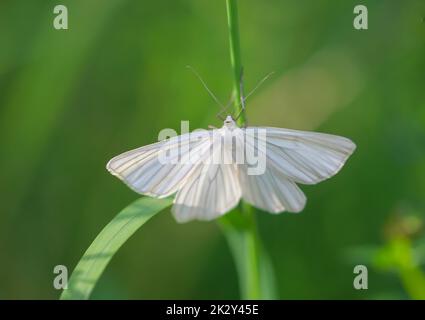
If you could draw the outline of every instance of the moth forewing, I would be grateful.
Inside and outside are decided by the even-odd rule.
[[[266,136],[266,129],[257,127],[249,127],[244,130],[245,141],[245,145],[246,165],[248,166],[247,175],[260,175],[264,174],[267,168],[267,159]]]

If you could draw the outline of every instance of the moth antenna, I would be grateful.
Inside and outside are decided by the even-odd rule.
[[[220,114],[222,113],[219,113],[216,115],[220,120],[225,121],[225,118]]]
[[[275,73],[273,70],[272,72],[268,73],[265,77],[260,80],[254,88],[255,89],[253,89],[245,96],[244,100],[247,100],[249,96],[251,96],[265,81],[269,79],[269,77]]]
[[[226,112],[229,108],[233,102],[234,97],[234,93],[232,92],[230,96],[230,98],[228,102],[227,103],[217,115],[221,120],[225,120],[222,116],[224,112]]]
[[[212,98],[217,104],[223,108],[225,107],[223,105],[219,100],[208,87],[201,77],[195,69],[189,65],[187,65],[186,68],[190,69],[200,81],[206,90]]]

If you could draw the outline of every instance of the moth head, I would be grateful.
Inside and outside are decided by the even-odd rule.
[[[233,116],[228,115],[224,121],[224,126],[228,127],[232,127],[235,126],[235,122],[232,117]]]

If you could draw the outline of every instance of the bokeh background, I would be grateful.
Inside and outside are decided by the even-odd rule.
[[[158,133],[163,127],[179,130],[180,120],[190,120],[191,129],[221,124],[215,115],[219,109],[185,65],[192,65],[222,100],[228,100],[232,84],[225,6],[225,1],[174,0],[165,1],[104,0],[49,1],[1,0],[0,8],[0,299],[56,299],[60,294],[52,286],[54,265],[63,264],[71,271],[94,238],[115,215],[138,196],[105,170],[105,163],[118,153],[156,141]],[[420,290],[425,252],[425,240],[420,232],[425,210],[425,2],[421,0],[397,1],[362,1],[369,9],[369,30],[359,32],[353,28],[353,8],[359,1],[239,0],[241,45],[247,90],[271,70],[276,72],[247,102],[249,125],[267,125],[332,133],[351,138],[359,146],[342,171],[335,177],[316,186],[301,187],[309,197],[306,209],[300,215],[286,214],[274,216],[258,211],[259,230],[274,265],[280,299],[346,299],[413,298],[411,284]],[[155,298],[239,298],[235,268],[225,240],[217,224],[196,222],[178,225],[166,209],[142,227],[121,249],[111,262],[94,292],[93,298],[136,299]],[[369,268],[369,290],[353,290],[353,267],[363,263]],[[53,29],[53,7],[58,4],[67,5],[69,13],[69,30]]]

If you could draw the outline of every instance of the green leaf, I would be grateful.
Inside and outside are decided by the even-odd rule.
[[[142,198],[132,203],[124,209],[100,232],[78,263],[71,276],[68,284],[68,288],[63,291],[60,299],[65,300],[88,299],[91,293],[98,281],[107,265],[118,250],[134,233],[138,229],[154,215],[173,203],[171,198],[164,199]]]

